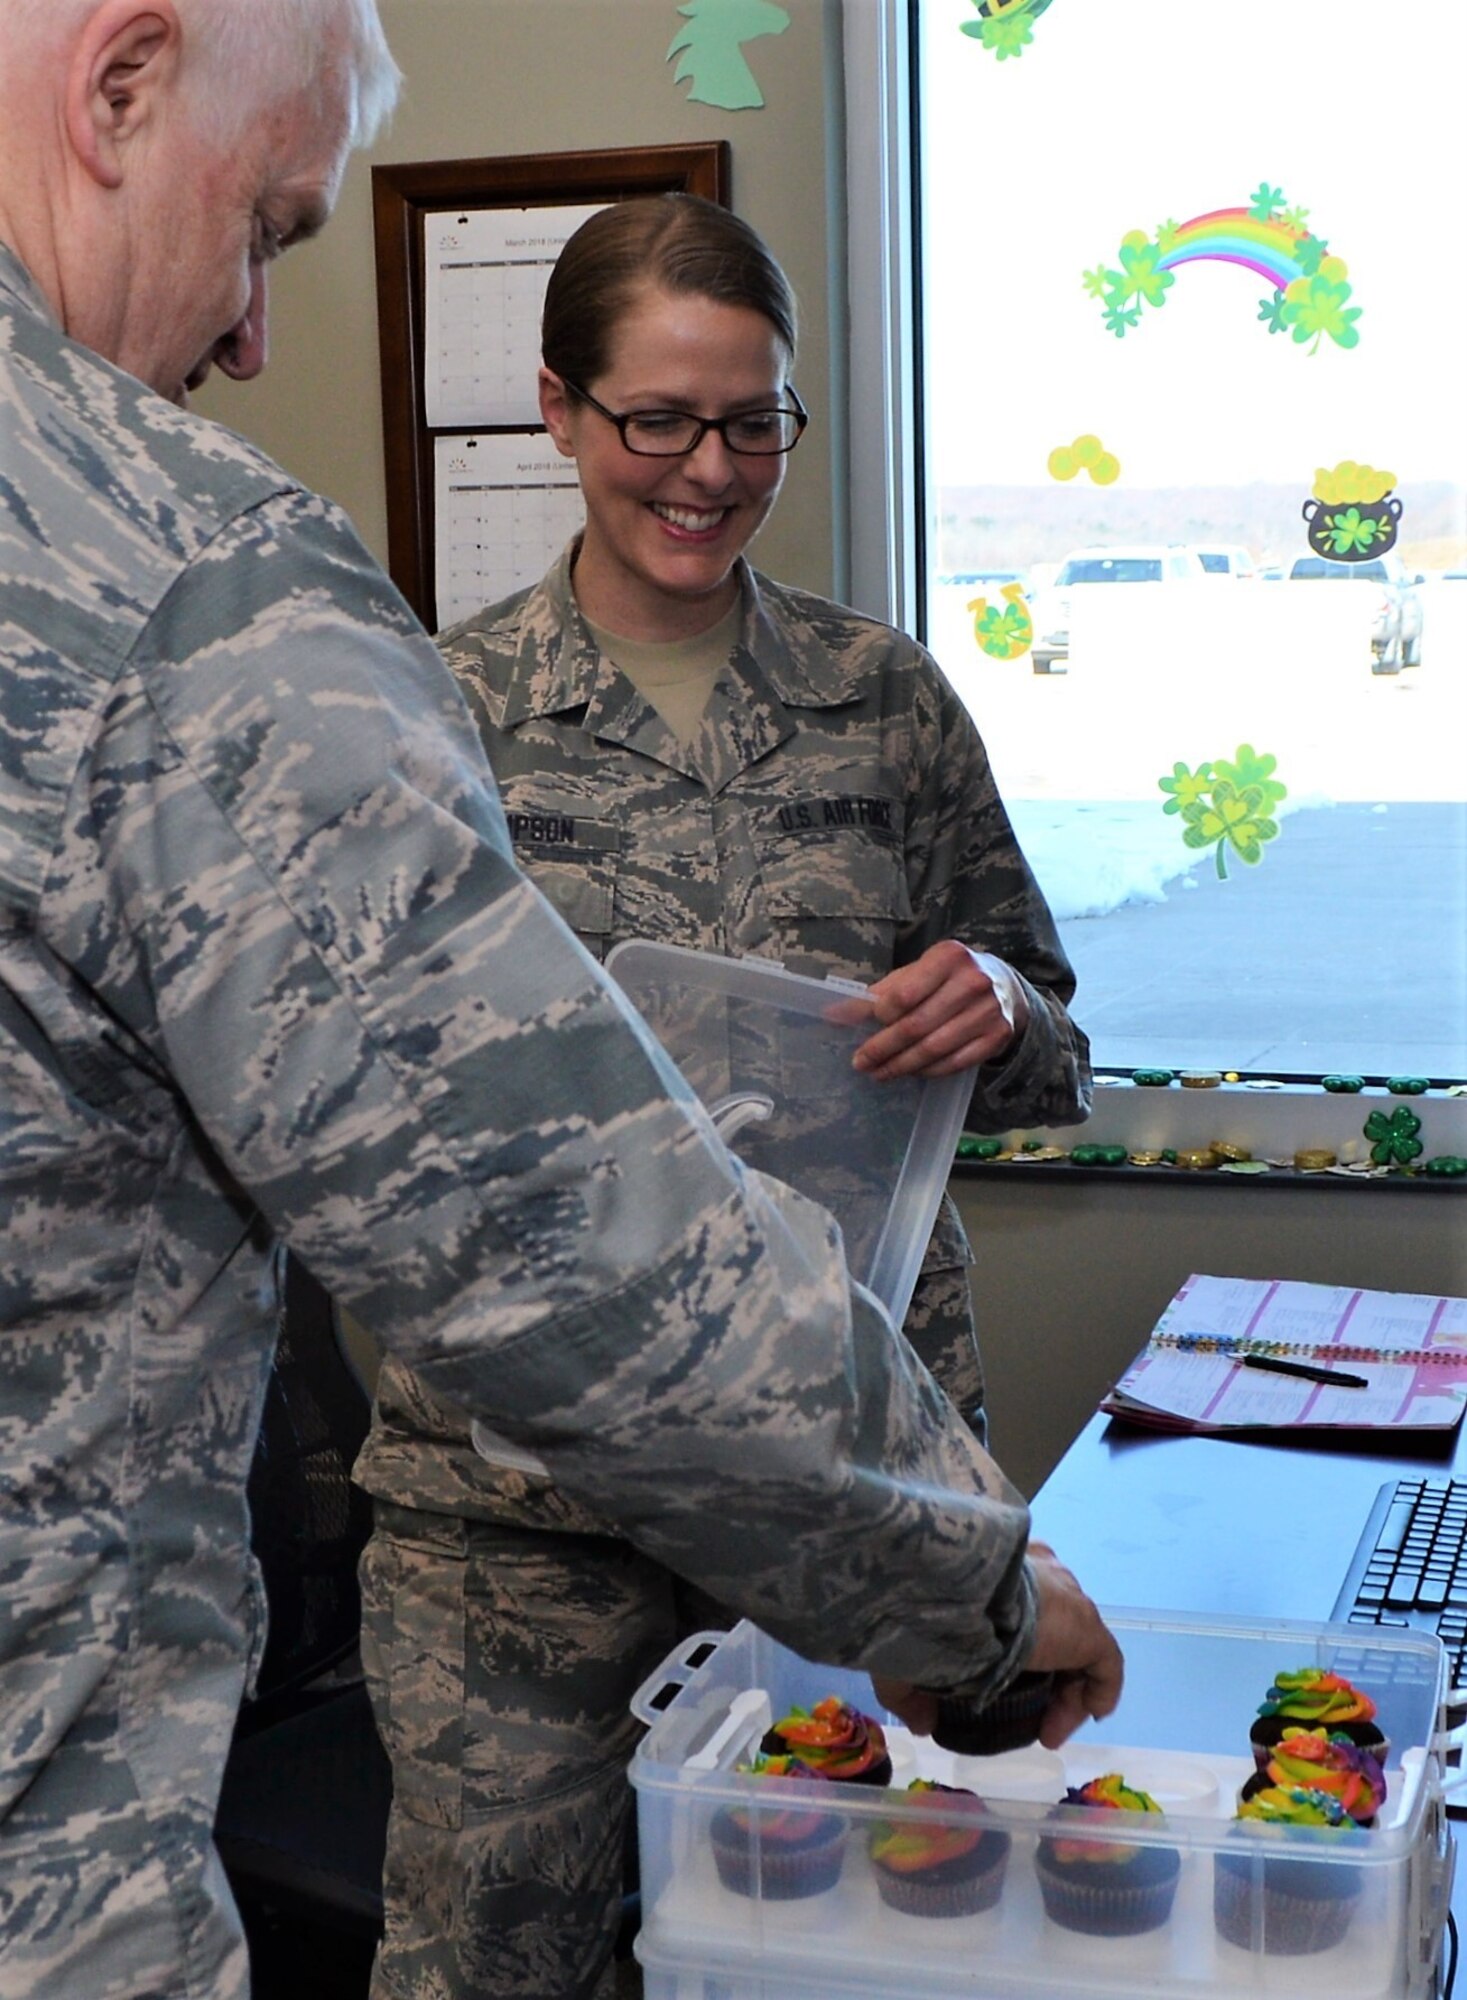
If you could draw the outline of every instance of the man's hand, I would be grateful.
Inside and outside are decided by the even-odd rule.
[[[1040,1729],[1039,1740],[1046,1748],[1057,1748],[1087,1719],[1107,1716],[1118,1706],[1125,1666],[1117,1643],[1071,1572],[1060,1563],[1046,1544],[1031,1542],[1028,1555],[1038,1602],[1034,1644],[1022,1667],[1033,1672],[1049,1671],[1055,1675],[1055,1692]],[[930,1735],[937,1717],[938,1697],[929,1691],[901,1681],[872,1677],[877,1700],[917,1735]]]
[[[865,995],[880,1026],[861,1045],[853,1058],[856,1069],[883,1078],[913,1075],[940,1077],[955,1074],[1003,1056],[1028,1026],[1028,1004],[1022,983],[1007,962],[949,939],[931,946],[919,959],[884,976]]]
[[[1024,1664],[1029,1671],[1052,1671],[1056,1677],[1055,1695],[1041,1725],[1039,1740],[1046,1748],[1058,1748],[1086,1719],[1108,1716],[1117,1706],[1123,1685],[1124,1663],[1120,1648],[1092,1602],[1069,1571],[1045,1544],[1030,1544],[1029,1557],[1038,1603],[1034,1645]]]

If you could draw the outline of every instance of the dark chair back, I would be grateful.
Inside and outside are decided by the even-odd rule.
[[[239,1717],[216,1816],[215,1839],[247,1928],[255,1992],[284,2000],[309,1989],[314,2000],[365,2000],[374,1944],[382,1928],[381,1868],[391,1790],[390,1766],[377,1738],[356,1652],[361,1632],[357,1562],[370,1530],[370,1501],[350,1480],[351,1467],[370,1423],[370,1398],[342,1347],[333,1303],[300,1264],[286,1259],[281,1330],[249,1484],[253,1545],[263,1573],[270,1614],[269,1635],[254,1694]]]
[[[280,1333],[249,1482],[253,1547],[264,1576],[270,1629],[254,1695],[241,1720],[246,1729],[264,1725],[298,1691],[346,1658],[357,1645],[361,1625],[357,1564],[371,1526],[370,1500],[351,1483],[350,1470],[370,1424],[370,1398],[341,1347],[333,1302],[296,1259],[286,1257]]]

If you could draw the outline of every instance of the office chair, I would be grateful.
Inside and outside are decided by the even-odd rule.
[[[383,1926],[381,1878],[391,1787],[390,1765],[376,1732],[359,1660],[360,1606],[356,1564],[371,1528],[370,1502],[348,1477],[370,1421],[370,1398],[341,1346],[338,1318],[329,1298],[296,1260],[287,1258],[282,1323],[249,1484],[253,1545],[264,1576],[271,1626],[254,1696],[240,1713],[221,1794],[214,1835],[249,1938],[253,1989],[265,2000],[366,2000],[372,1957]],[[616,1958],[628,1961],[640,1916],[633,1832]]]
[[[355,2000],[366,1993],[371,1960],[382,1925],[381,1868],[391,1790],[390,1769],[375,1730],[359,1664],[360,1601],[355,1566],[370,1529],[370,1501],[350,1481],[350,1469],[368,1427],[371,1400],[341,1346],[332,1302],[296,1260],[287,1258],[281,1330],[249,1484],[254,1549],[264,1577],[271,1624],[255,1692],[240,1714],[216,1817],[216,1840],[250,1939],[254,1991],[284,2000],[302,1979],[321,2000]]]

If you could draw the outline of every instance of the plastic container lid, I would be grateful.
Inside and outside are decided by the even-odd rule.
[[[827,1209],[841,1225],[850,1274],[880,1299],[897,1326],[905,1316],[952,1162],[971,1088],[971,1077],[875,1079],[852,1069],[853,1052],[872,1031],[874,1017],[863,987],[851,981],[803,977],[759,957],[732,958],[634,939],[610,952],[606,966],[682,1071],[731,1148],[746,1164],[783,1181]]]

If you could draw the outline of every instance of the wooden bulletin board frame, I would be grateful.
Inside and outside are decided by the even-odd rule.
[[[730,201],[731,149],[727,140],[660,146],[375,166],[372,179],[390,574],[424,624],[433,629],[435,588],[433,436],[425,420],[425,215],[442,210],[590,204],[670,191],[692,192],[725,205]]]

